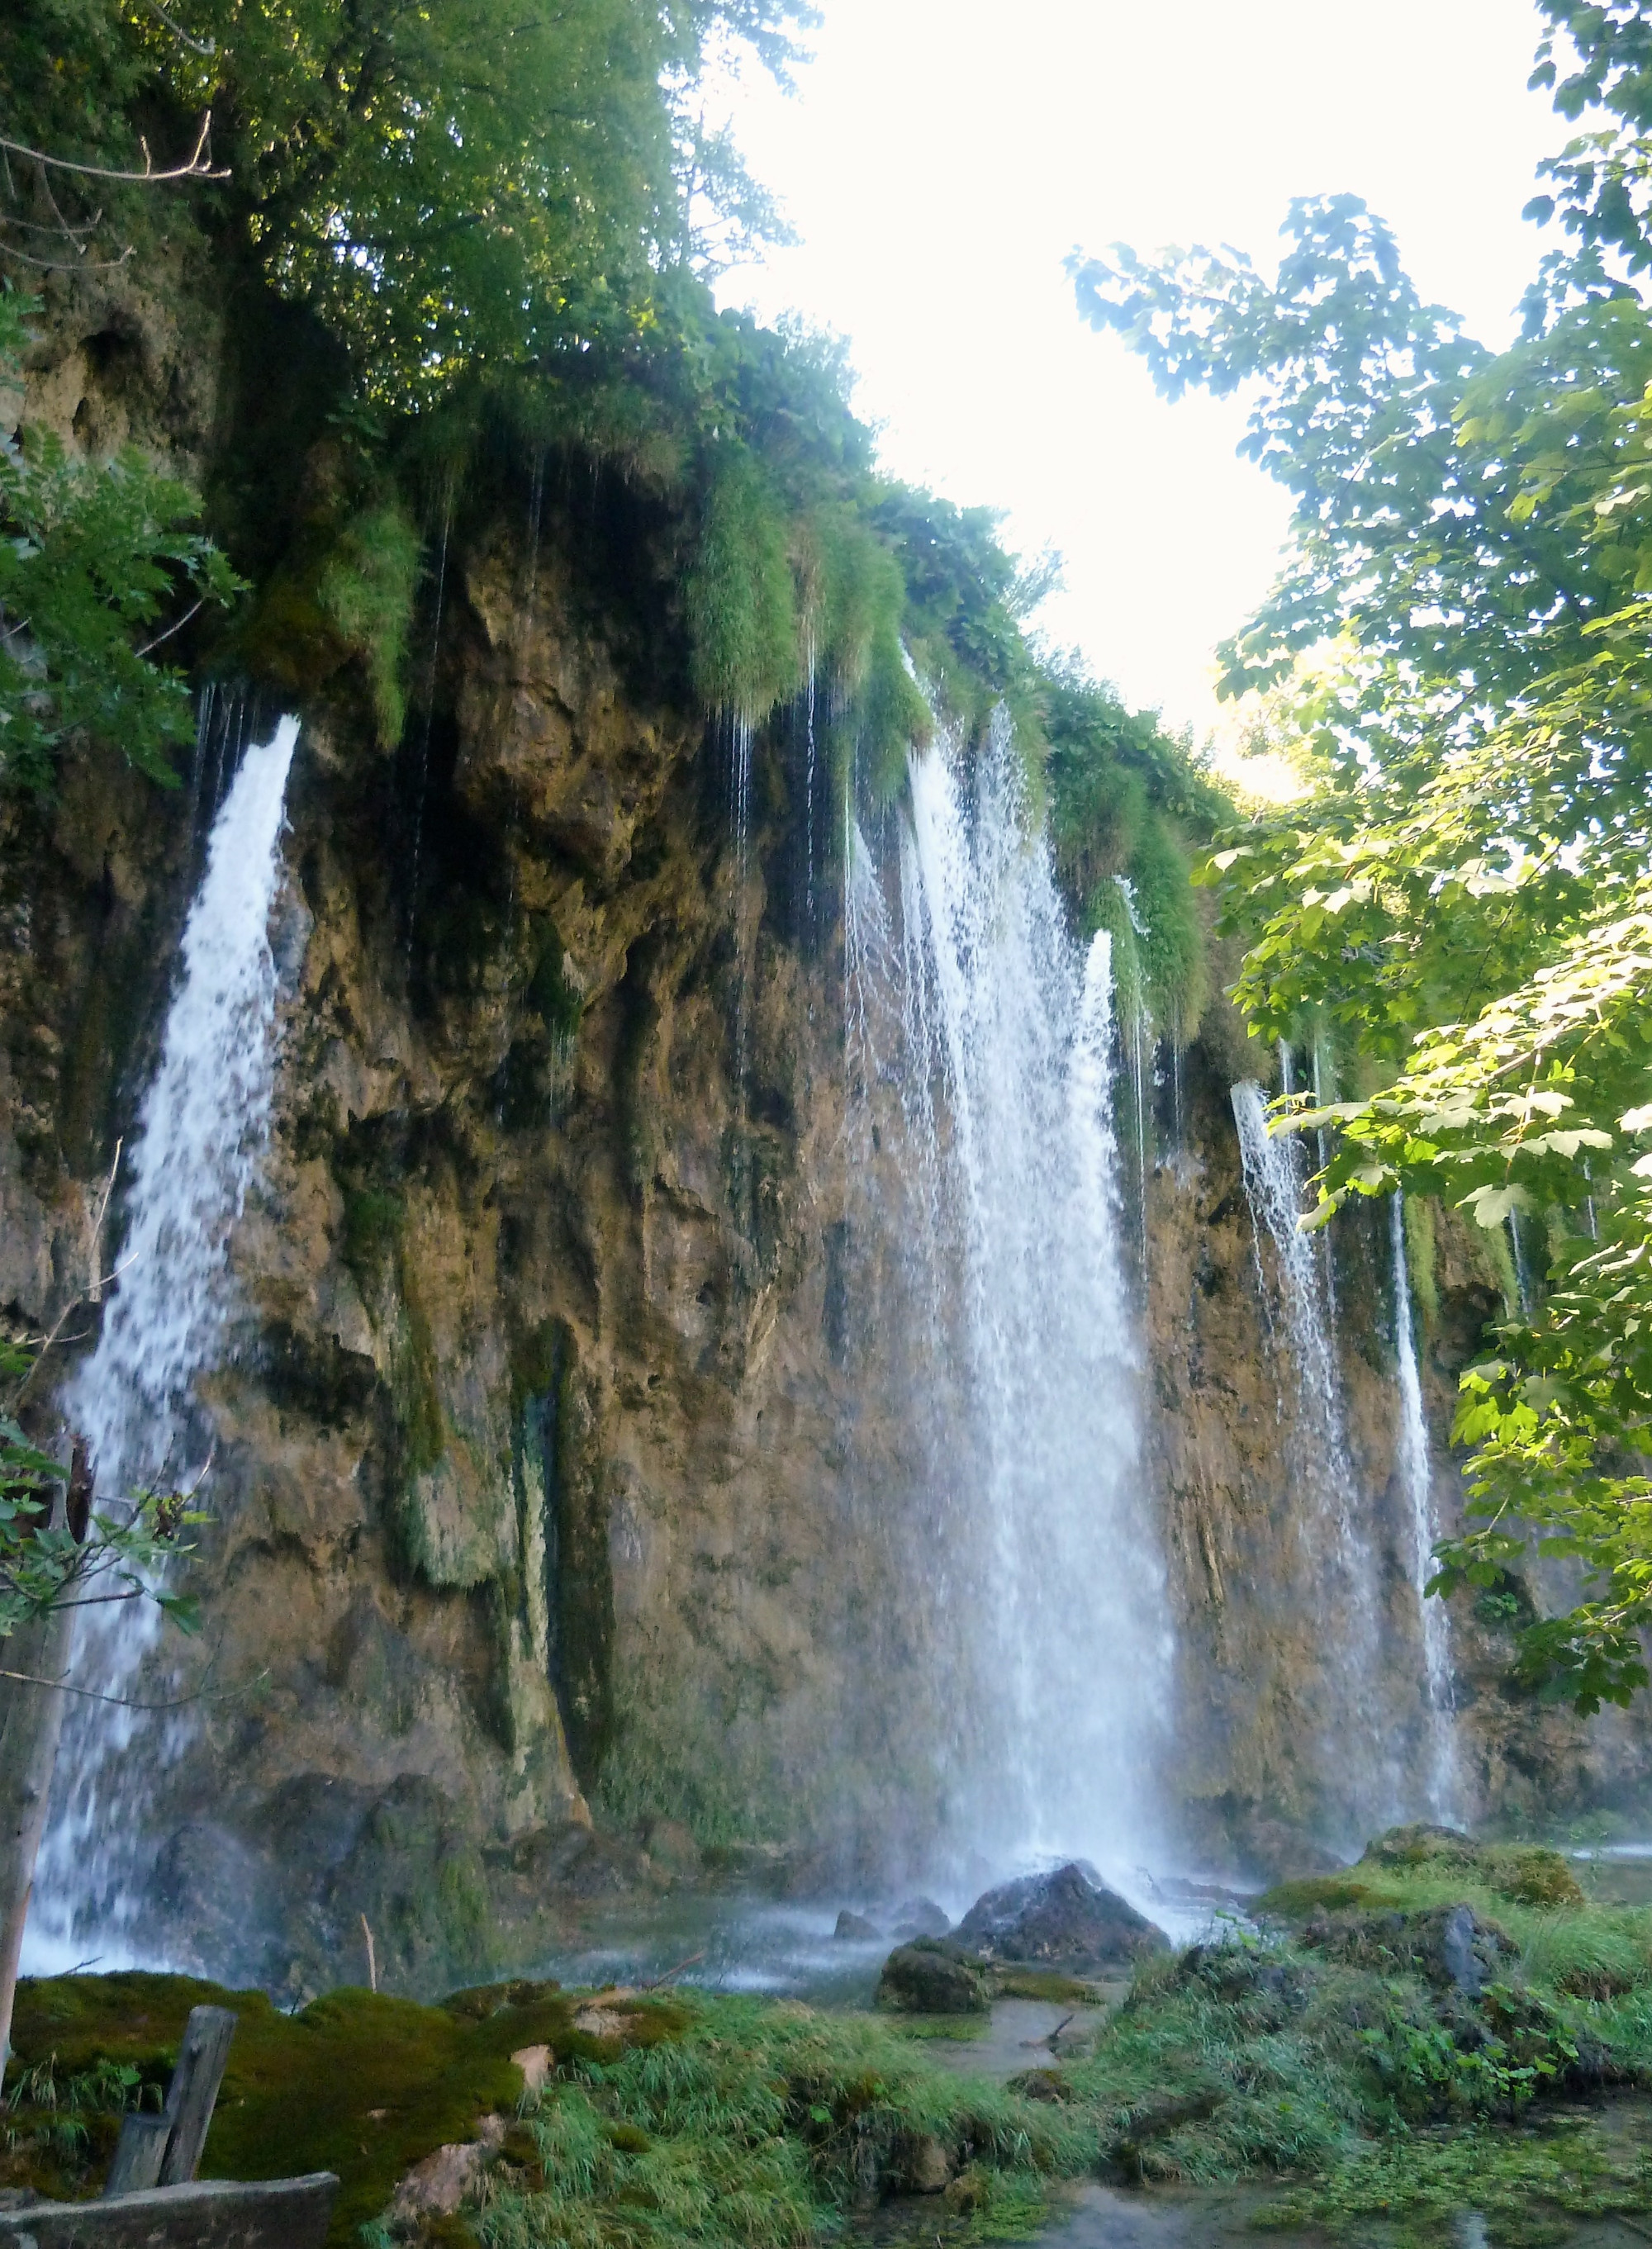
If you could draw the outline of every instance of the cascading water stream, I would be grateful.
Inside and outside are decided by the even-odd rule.
[[[1419,1629],[1424,1661],[1428,1750],[1427,1788],[1429,1808],[1438,1820],[1455,1819],[1459,1811],[1449,1621],[1443,1601],[1428,1597],[1426,1588],[1434,1569],[1433,1547],[1440,1532],[1434,1502],[1429,1442],[1424,1413],[1406,1251],[1403,1197],[1396,1191],[1390,1201],[1390,1224],[1394,1265],[1396,1349],[1401,1405],[1399,1466],[1409,1511],[1414,1579],[1419,1606]]]
[[[249,748],[210,831],[204,873],[182,936],[182,975],[167,1017],[158,1068],[142,1104],[129,1170],[126,1234],[114,1293],[96,1349],[68,1386],[63,1410],[90,1445],[100,1497],[182,1483],[204,1452],[190,1393],[193,1379],[220,1356],[231,1308],[227,1269],[230,1241],[267,1141],[274,1069],[277,982],[268,926],[281,871],[279,840],[298,721],[283,718],[268,743]],[[136,1908],[133,1804],[142,1793],[130,1752],[143,1720],[118,1703],[78,1704],[65,1723],[52,1816],[42,1848],[24,1956],[36,1969],[73,1958],[78,1930],[95,1926],[99,1952],[113,1966]],[[79,1620],[73,1666],[77,1682],[120,1696],[134,1678],[161,1628],[153,1604],[139,1601],[87,1610]]]
[[[1263,1093],[1255,1083],[1243,1083],[1232,1090],[1244,1187],[1250,1211],[1265,1322],[1289,1361],[1292,1411],[1287,1418],[1295,1442],[1294,1477],[1302,1496],[1296,1520],[1317,1599],[1333,1606],[1321,1635],[1334,1668],[1328,1683],[1327,1706],[1339,1763],[1359,1816],[1386,1815],[1398,1801],[1398,1777],[1382,1742],[1375,1559],[1355,1520],[1355,1483],[1348,1452],[1324,1271],[1316,1244],[1300,1225],[1304,1182],[1295,1134],[1270,1134]],[[1270,1290],[1261,1249],[1264,1236],[1272,1246],[1276,1279]]]
[[[1139,1358],[1121,1272],[1119,1159],[1112,1116],[1113,1022],[1110,946],[1103,937],[1081,954],[1068,933],[1046,843],[1029,836],[1013,741],[1001,719],[979,761],[967,811],[955,753],[944,745],[911,763],[911,822],[901,826],[903,939],[889,956],[904,985],[900,1167],[910,1180],[930,1179],[940,1253],[962,1276],[961,1306],[933,1308],[935,1327],[961,1356],[956,1387],[966,1420],[950,1450],[969,1475],[973,1518],[957,1520],[955,1537],[975,1549],[972,1576],[982,1727],[960,1777],[959,1840],[1000,1854],[1080,1850],[1124,1873],[1152,1842],[1153,1764],[1165,1720],[1172,1649],[1162,1571],[1140,1468],[1136,1393]]]

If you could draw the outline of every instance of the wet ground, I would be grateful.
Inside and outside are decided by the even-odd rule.
[[[1333,2245],[1331,2237],[1319,2231],[1259,2229],[1256,2221],[1267,2211],[1267,2194],[1245,2189],[1212,2191],[1153,2189],[1129,2191],[1090,2184],[1080,2190],[1063,2214],[1036,2238],[1043,2249],[1228,2249],[1246,2243],[1250,2249],[1380,2249],[1395,2238],[1393,2230],[1374,2223]],[[1642,2249],[1652,2239],[1652,2224],[1621,2217],[1580,2221],[1555,2249]],[[1489,2249],[1489,2236],[1478,2214],[1464,2211],[1456,2221],[1456,2249]]]

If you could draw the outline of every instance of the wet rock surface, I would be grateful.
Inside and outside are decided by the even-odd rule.
[[[941,1939],[919,1939],[895,1950],[884,1965],[876,1993],[878,2005],[903,2012],[928,2014],[978,2014],[988,2012],[989,1998],[980,1960],[960,1945]]]
[[[839,1913],[834,1931],[834,1937],[840,1941],[868,1942],[878,1939],[884,1934],[871,1920],[845,1908]]]
[[[919,1937],[943,1937],[951,1931],[951,1918],[940,1906],[928,1897],[910,1898],[895,1909],[890,1918],[890,1933],[898,1939],[907,1942]]]
[[[1152,1922],[1075,1861],[1050,1873],[1019,1878],[985,1893],[971,1908],[954,1932],[954,1942],[985,1958],[1060,1967],[1072,1972],[1117,1965],[1167,1948],[1169,1940]]]
[[[1357,1966],[1417,1973],[1439,1988],[1449,1987],[1471,1998],[1478,1998],[1489,1985],[1505,1977],[1518,1957],[1517,1945],[1497,1924],[1481,1919],[1466,1902],[1421,1912],[1390,1910],[1336,1912],[1312,1916],[1302,1929],[1302,1943],[1328,1957]]]

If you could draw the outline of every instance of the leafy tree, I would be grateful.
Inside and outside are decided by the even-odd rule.
[[[118,746],[136,767],[169,787],[177,780],[168,753],[194,733],[193,709],[182,675],[152,660],[151,651],[169,636],[151,630],[189,588],[201,602],[228,603],[239,584],[212,543],[193,529],[200,503],[184,485],[156,472],[134,450],[104,465],[74,460],[54,435],[25,428],[21,440],[0,447],[0,784],[40,791],[49,784],[65,740],[82,732]],[[26,336],[28,300],[0,293],[0,383],[17,374]]]
[[[696,114],[696,91],[707,42],[734,43],[783,76],[810,10],[793,0],[181,0],[165,10],[128,0],[116,9],[155,81],[185,114],[212,113],[214,156],[230,175],[220,204],[279,289],[310,304],[349,347],[360,375],[377,397],[405,407],[427,402],[478,365],[548,357],[649,323],[659,272],[695,254],[695,226],[744,242],[774,223],[723,137],[706,133]]]
[[[1247,449],[1297,495],[1293,548],[1274,595],[1225,653],[1227,687],[1271,690],[1278,726],[1300,755],[1307,794],[1224,842],[1208,863],[1229,925],[1249,941],[1236,994],[1258,1034],[1294,1036],[1328,1023],[1355,1048],[1366,1097],[1280,1122],[1342,1128],[1320,1184],[1320,1221],[1353,1193],[1441,1195],[1491,1229],[1514,1215],[1547,1251],[1547,1291],[1530,1313],[1511,1305],[1496,1356],[1466,1372],[1456,1437],[1471,1448],[1470,1531],[1442,1547],[1436,1589],[1490,1585],[1530,1544],[1582,1563],[1587,1598],[1566,1616],[1532,1621],[1520,1636],[1520,1670],[1533,1686],[1592,1710],[1647,1683],[1639,1635],[1652,1611],[1652,1173],[1642,1138],[1652,1130],[1652,322],[1645,299],[1650,10],[1550,3],[1538,74],[1574,120],[1593,102],[1616,120],[1545,168],[1559,193],[1538,203],[1573,239],[1545,259],[1520,344],[1494,358],[1411,288],[1386,230],[1351,197],[1293,204],[1277,281],[1229,252],[1077,261],[1080,306],[1144,353],[1162,389],[1255,388]]]

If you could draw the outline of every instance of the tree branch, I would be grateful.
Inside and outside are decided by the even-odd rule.
[[[148,159],[148,143],[141,141],[146,158],[145,169],[140,172],[86,164],[50,155],[32,147],[0,135],[0,150],[26,157],[40,165],[80,175],[122,182],[162,184],[186,179],[224,180],[231,176],[228,169],[216,170],[202,161],[210,134],[211,116],[210,108],[204,114],[195,148],[186,163],[157,173]]]

